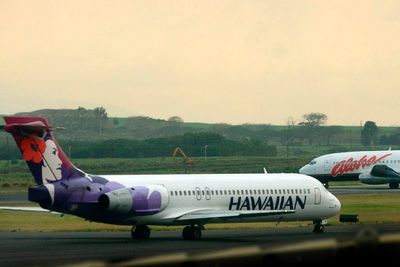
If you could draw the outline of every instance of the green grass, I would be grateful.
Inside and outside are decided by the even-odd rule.
[[[128,159],[111,158],[95,159],[72,159],[73,163],[78,167],[88,173],[95,174],[160,174],[199,173],[262,173],[264,166],[270,172],[297,172],[299,168],[308,161],[301,157],[282,158],[270,157],[234,157],[207,157],[207,161],[202,157],[194,157],[194,165],[185,165],[182,158],[174,159],[170,157]],[[25,162],[20,159],[13,164],[8,161],[0,160],[0,189],[10,187],[20,187],[25,188],[35,183]]]

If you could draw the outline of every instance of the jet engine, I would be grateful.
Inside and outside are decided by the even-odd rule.
[[[165,187],[160,185],[147,185],[145,186],[138,186],[130,188],[125,188],[117,189],[101,195],[98,201],[100,208],[108,212],[121,215],[148,215],[157,213],[165,209],[169,202],[169,196]]]

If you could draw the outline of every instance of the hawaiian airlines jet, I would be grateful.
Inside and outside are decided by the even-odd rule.
[[[309,175],[315,177],[327,186],[329,181],[360,181],[367,184],[389,184],[390,189],[395,189],[399,187],[400,177],[400,151],[385,150],[387,151],[362,151],[335,153],[321,156],[314,159],[300,169],[298,173]]]
[[[314,232],[323,232],[323,221],[339,212],[341,205],[338,199],[325,189],[319,181],[309,176],[298,174],[219,174],[177,175],[90,175],[76,168],[66,156],[57,143],[52,132],[54,128],[50,127],[46,119],[41,117],[5,117],[4,130],[12,134],[35,179],[37,185],[28,189],[28,197],[30,201],[38,203],[41,207],[28,209],[34,211],[50,211],[78,216],[91,221],[123,225],[133,225],[131,234],[134,239],[147,239],[151,233],[148,225],[184,225],[183,239],[200,239],[205,224],[223,222],[266,221],[314,221]],[[9,207],[0,207],[9,210],[27,210],[27,208]]]

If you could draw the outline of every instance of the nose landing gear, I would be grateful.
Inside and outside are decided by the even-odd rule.
[[[323,225],[321,220],[317,221],[312,222],[314,223],[313,233],[323,233],[324,231],[324,225]]]

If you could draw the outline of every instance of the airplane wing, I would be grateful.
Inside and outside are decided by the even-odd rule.
[[[178,215],[173,216],[168,218],[169,220],[173,218],[178,221],[196,221],[201,220],[224,219],[234,219],[239,218],[258,217],[265,216],[282,215],[294,213],[296,212],[293,210],[250,210],[252,211],[236,210],[233,211],[229,210],[221,210],[207,209],[205,210],[197,210]]]
[[[400,173],[399,173],[386,165],[375,165],[371,170],[370,174],[377,177],[400,177]]]
[[[51,213],[62,214],[60,213],[49,210],[38,207],[16,207],[0,206],[0,210],[16,211],[20,211],[37,212],[46,212]]]
[[[371,170],[360,174],[359,176],[359,180],[363,183],[368,184],[382,184],[389,183],[389,187],[392,188],[398,188],[398,186],[400,182],[400,173],[391,168],[386,165],[375,165]]]

